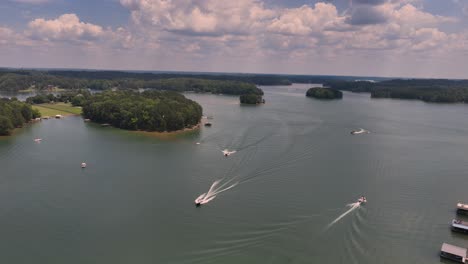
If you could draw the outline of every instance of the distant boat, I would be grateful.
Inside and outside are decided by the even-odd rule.
[[[59,114],[55,115],[56,120],[57,119],[59,119],[63,118],[63,116]]]
[[[82,164],[81,162],[81,168],[86,168],[87,164],[83,162]]]
[[[211,127],[212,125],[212,124],[208,122],[209,123],[205,123],[204,126],[207,127]]]
[[[41,138],[37,138],[33,140],[38,143],[42,141],[42,139]]]
[[[370,133],[370,131],[360,128],[359,130],[355,130],[351,131],[351,134],[355,135],[359,134],[363,134],[366,133],[366,134]]]
[[[195,144],[199,145],[202,143],[198,142]]]
[[[367,203],[367,201],[366,197],[362,196],[358,199],[357,203],[358,202],[360,204]]]
[[[236,153],[235,149],[234,151],[230,151],[227,149],[223,150],[222,151],[224,156],[227,157],[231,155],[232,154]]]

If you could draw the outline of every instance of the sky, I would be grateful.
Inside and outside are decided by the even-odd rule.
[[[130,70],[265,73],[440,78],[468,78],[468,0],[233,0],[0,0],[0,67],[31,68],[76,68]]]

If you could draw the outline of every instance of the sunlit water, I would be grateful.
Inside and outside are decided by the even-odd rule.
[[[213,125],[196,132],[167,139],[162,139],[83,122],[80,117],[68,117],[62,120],[49,120],[23,128],[13,137],[0,139],[0,249],[0,263],[77,263],[139,263],[427,263],[440,263],[438,252],[443,241],[468,248],[468,238],[450,233],[449,222],[453,218],[456,201],[468,201],[466,189],[468,182],[468,105],[428,104],[422,102],[383,99],[373,100],[366,94],[345,93],[343,101],[321,101],[304,97],[308,85],[295,85],[287,87],[264,87],[266,104],[259,106],[239,106],[238,97],[194,94],[186,95],[199,102]],[[209,189],[218,180],[218,187],[233,186],[199,208],[194,207],[194,200]],[[347,207],[364,194],[369,202],[361,206]],[[361,128],[369,130],[369,134],[351,135],[350,131]],[[237,152],[227,157],[221,152],[226,149]],[[81,162],[87,162],[87,169],[80,168]]]

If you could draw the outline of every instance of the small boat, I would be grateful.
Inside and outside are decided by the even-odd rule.
[[[199,145],[202,143],[198,142],[195,144]]]
[[[87,164],[83,162],[82,164],[81,162],[81,168],[86,168]]]
[[[224,156],[227,157],[231,155],[232,154],[236,153],[236,151],[230,151],[227,149],[226,149],[222,151]]]
[[[455,219],[453,219],[451,223],[451,227],[452,231],[463,233],[468,233],[468,222],[463,221]]]
[[[208,122],[203,125],[206,127],[211,127],[212,125],[212,124]]]
[[[63,116],[59,114],[55,115],[56,120],[57,119],[59,119],[63,118]]]
[[[360,128],[359,130],[355,130],[351,131],[352,136],[353,135],[362,134],[367,133],[365,134],[369,133],[370,133],[370,132],[364,129]]]
[[[195,202],[195,206],[198,207],[200,207],[202,204],[206,195],[206,193],[204,193],[198,197],[197,198],[194,202]]]
[[[367,201],[366,197],[362,196],[358,199],[357,203],[358,202],[360,204],[367,203]]]
[[[37,138],[35,139],[34,140],[34,141],[39,143],[40,142],[43,140],[41,138]]]

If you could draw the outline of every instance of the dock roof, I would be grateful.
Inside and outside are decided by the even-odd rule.
[[[468,210],[468,204],[461,203],[457,203],[457,208],[465,210]]]
[[[444,242],[440,251],[448,253],[466,258],[467,256],[467,249],[445,243]]]

